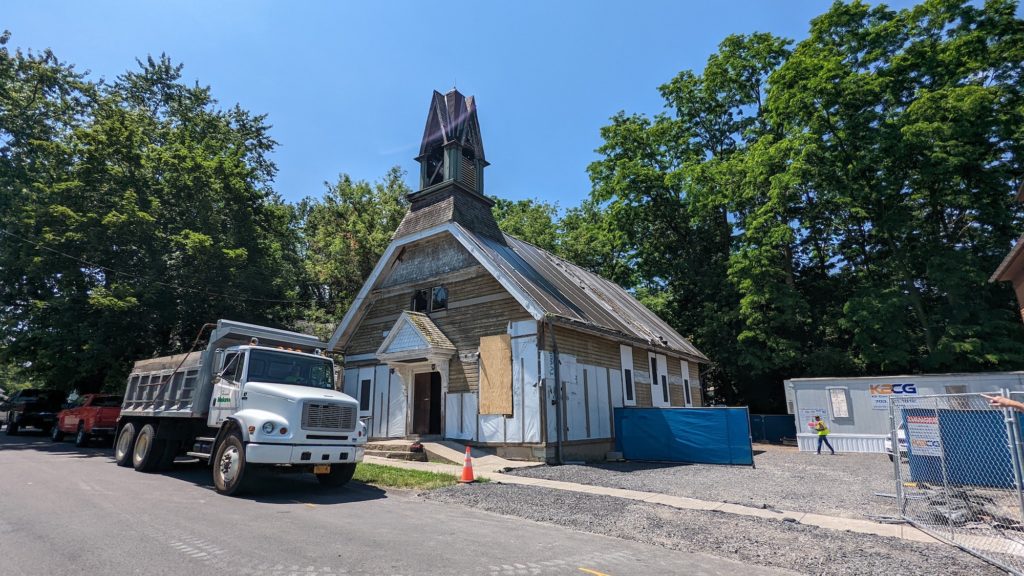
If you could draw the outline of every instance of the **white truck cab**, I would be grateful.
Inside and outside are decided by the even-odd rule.
[[[242,491],[253,467],[272,466],[313,472],[322,484],[337,486],[347,483],[363,456],[367,435],[366,425],[358,418],[358,401],[336,389],[334,362],[322,353],[322,342],[308,335],[222,320],[217,324],[206,351],[137,362],[129,380],[115,444],[115,460],[123,466],[132,465],[139,471],[152,471],[168,466],[180,452],[211,462],[216,491],[230,495]]]

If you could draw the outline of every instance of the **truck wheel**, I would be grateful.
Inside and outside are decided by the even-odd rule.
[[[136,430],[133,423],[127,423],[121,429],[117,436],[115,443],[114,459],[118,466],[126,467],[132,465],[132,455],[134,447]]]
[[[140,431],[135,440],[135,445],[132,451],[132,464],[137,471],[144,472],[152,472],[156,470],[162,459],[165,445],[164,441],[156,439],[156,428],[151,424],[146,424]]]
[[[354,463],[350,464],[335,464],[331,466],[331,471],[327,474],[318,474],[316,477],[320,484],[329,487],[338,487],[343,486],[349,482],[353,476],[357,465]]]
[[[50,437],[53,442],[61,442],[64,438],[64,433],[60,430],[59,426],[54,426],[51,430]]]
[[[84,426],[80,424],[77,431],[74,442],[76,447],[86,447],[91,437],[85,432]]]
[[[6,430],[6,434],[9,436],[13,436],[17,435],[19,427],[17,423],[14,419],[9,419]]]
[[[240,436],[236,433],[231,433],[219,445],[212,460],[213,478],[216,491],[221,494],[230,496],[244,493],[249,475],[245,458],[245,447]]]

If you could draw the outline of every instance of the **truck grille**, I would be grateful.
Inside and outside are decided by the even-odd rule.
[[[308,402],[303,405],[302,418],[302,428],[308,430],[350,432],[354,430],[356,421],[356,407],[352,405],[333,403],[318,403]]]

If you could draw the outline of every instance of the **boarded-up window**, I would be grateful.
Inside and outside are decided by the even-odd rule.
[[[513,411],[512,392],[512,372],[511,339],[507,333],[501,335],[482,337],[480,341],[480,381],[479,385],[480,397],[479,413],[494,415],[512,415]]]

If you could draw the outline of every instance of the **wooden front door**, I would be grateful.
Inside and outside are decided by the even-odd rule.
[[[414,378],[414,385],[413,433],[421,435],[441,434],[441,378],[439,372],[417,373]]]

